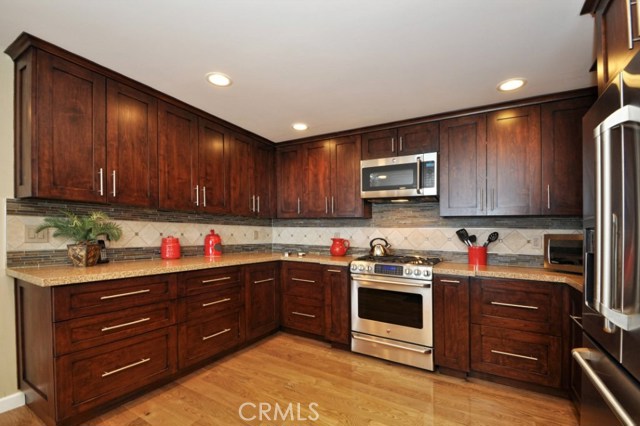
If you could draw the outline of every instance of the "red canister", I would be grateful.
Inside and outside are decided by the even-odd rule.
[[[161,259],[177,259],[181,257],[181,252],[179,239],[172,236],[167,237],[162,239],[161,250]]]
[[[221,238],[212,228],[209,234],[205,237],[204,246],[204,255],[208,257],[217,257],[222,255],[222,247]]]

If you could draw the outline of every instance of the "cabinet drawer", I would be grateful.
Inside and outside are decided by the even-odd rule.
[[[57,356],[74,351],[85,349],[144,333],[156,329],[169,326],[175,324],[175,302],[169,301],[156,304],[142,306],[109,313],[74,319],[67,321],[55,323],[55,347]]]
[[[302,297],[319,300],[323,300],[324,288],[323,290],[322,270],[315,265],[310,265],[314,267],[302,268],[298,266],[291,266],[287,267],[283,282],[283,287],[282,291],[284,295],[288,295]]]
[[[547,386],[560,387],[561,383],[561,338],[557,337],[502,328],[487,327],[473,324],[471,328],[472,337],[471,370]]]
[[[75,285],[53,287],[54,313],[54,321],[58,321],[126,309],[133,307],[175,299],[177,295],[177,290],[175,274],[165,274],[156,276],[117,280]]]
[[[237,310],[206,320],[198,320],[185,323],[179,326],[179,344],[180,348],[179,359],[180,369],[215,355],[227,349],[233,348],[241,343],[244,339],[244,317],[241,310]]]
[[[176,327],[168,327],[128,339],[63,356],[56,360],[56,374],[58,382],[58,411],[60,420],[81,413],[153,382],[170,376],[177,371],[176,342]]]
[[[504,327],[560,336],[562,329],[562,286],[541,282],[536,282],[501,280],[473,279],[471,293],[471,322],[477,324],[488,325],[496,327]]]
[[[324,307],[322,303],[316,300],[292,296],[285,296],[283,300],[282,311],[282,320],[283,326],[298,330],[320,335],[323,335],[324,314],[323,316]]]
[[[219,290],[188,297],[180,300],[180,311],[179,322],[189,321],[198,318],[208,318],[220,312],[236,309],[244,304],[243,291],[243,287],[234,283],[231,287],[224,287]]]
[[[197,271],[185,273],[179,275],[180,287],[180,296],[186,296],[200,294],[211,291],[215,291],[222,287],[236,285],[241,282],[241,269],[238,267],[229,267],[227,268],[218,268],[202,271]]]

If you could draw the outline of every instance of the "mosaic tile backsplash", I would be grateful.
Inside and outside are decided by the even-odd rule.
[[[66,240],[49,236],[48,242],[42,243],[25,242],[27,226],[39,225],[45,216],[56,215],[62,210],[67,209],[80,213],[101,209],[122,226],[123,234],[121,240],[107,243],[110,259],[121,260],[151,258],[158,257],[162,238],[170,235],[180,238],[184,256],[199,255],[202,251],[204,238],[211,228],[221,235],[224,251],[269,251],[298,250],[327,254],[333,237],[349,239],[352,248],[348,254],[366,253],[372,238],[385,238],[397,252],[442,256],[445,260],[462,261],[466,258],[466,246],[456,238],[455,231],[463,226],[482,243],[491,231],[499,231],[500,239],[489,247],[489,263],[542,266],[542,243],[544,233],[581,233],[581,222],[580,218],[547,218],[541,217],[519,218],[443,218],[439,216],[437,203],[409,205],[374,205],[372,219],[290,220],[277,219],[273,220],[195,214],[123,207],[34,200],[7,200],[7,248],[8,266],[21,266],[66,263]]]

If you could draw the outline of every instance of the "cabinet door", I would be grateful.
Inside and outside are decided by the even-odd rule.
[[[540,215],[541,185],[541,150],[540,127],[540,106],[535,106],[516,108],[498,111],[487,115],[487,215]]]
[[[402,127],[398,129],[398,144],[397,155],[401,156],[404,155],[419,154],[427,152],[437,152],[439,148],[439,126],[438,122],[432,122],[430,123],[421,124],[410,126]]]
[[[337,217],[371,217],[371,204],[363,201],[360,196],[360,166],[361,148],[360,135],[337,138],[333,140],[331,197],[331,201],[330,205],[332,216]]]
[[[198,123],[197,116],[187,111],[165,102],[159,102],[159,208],[182,210],[194,210],[196,206],[197,150],[198,132]]]
[[[330,140],[311,143],[304,145],[305,153],[304,157],[305,161],[304,166],[303,175],[306,180],[305,185],[306,190],[304,198],[305,212],[305,217],[325,217],[330,216],[331,178],[331,165],[332,143]]]
[[[480,114],[441,121],[440,129],[440,216],[459,216],[486,215],[486,118],[485,114]]]
[[[582,215],[582,118],[593,103],[595,99],[591,97],[587,97],[548,103],[541,106],[542,169],[542,213],[548,215],[569,215],[578,216]]]
[[[280,149],[276,152],[277,161],[277,216],[280,218],[291,218],[300,216],[304,207],[302,203],[302,198],[304,194],[304,181],[302,177],[304,151],[301,145],[297,145]]]
[[[253,185],[254,179],[254,162],[253,141],[243,136],[238,135],[234,135],[231,152],[230,163],[230,206],[232,214],[247,216],[253,215],[255,207],[255,198]]]
[[[109,201],[129,205],[148,207],[158,207],[158,152],[157,129],[158,107],[156,98],[138,90],[108,79],[107,84],[107,169],[105,177]]]
[[[325,338],[330,341],[345,344],[350,344],[350,286],[348,268],[331,266],[325,267],[323,272],[325,296],[324,295],[325,307],[324,319],[325,323],[324,329]]]
[[[226,129],[210,121],[200,117],[199,122],[198,149],[198,179],[197,183],[199,194],[197,201],[201,210],[211,213],[225,213],[229,211],[229,163],[228,158],[229,154],[230,136]]]
[[[276,263],[269,263],[249,266],[247,268],[246,283],[246,333],[247,339],[253,339],[270,333],[278,329],[279,323],[279,295],[278,268]]]
[[[466,372],[470,371],[469,362],[469,329],[470,325],[469,318],[469,279],[465,277],[447,277],[436,277],[433,289],[434,322],[435,364],[439,366]]]
[[[275,179],[274,152],[272,148],[262,144],[257,143],[255,150],[255,161],[254,165],[255,169],[255,187],[256,205],[255,214],[259,217],[269,218],[273,216],[274,211],[275,191]]]
[[[640,35],[640,22],[637,18],[637,3],[626,0],[603,0],[596,11],[597,59],[598,88],[601,93],[606,86],[617,73],[622,70],[640,48],[640,43],[630,40]]]
[[[397,133],[396,129],[386,129],[388,130],[383,130],[372,132],[362,134],[362,160],[370,159],[390,157],[397,155]]]
[[[106,190],[105,93],[105,77],[82,67],[42,51],[38,51],[38,73],[37,124],[38,152],[31,154],[37,157],[38,168],[32,172],[37,174],[37,190],[35,195],[42,198],[52,198],[77,201],[106,202]]]

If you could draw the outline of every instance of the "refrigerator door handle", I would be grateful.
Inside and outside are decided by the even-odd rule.
[[[634,420],[615,397],[593,369],[588,362],[592,357],[598,354],[594,351],[587,348],[577,348],[572,350],[572,355],[595,388],[618,418],[626,425],[632,426],[636,424]]]

